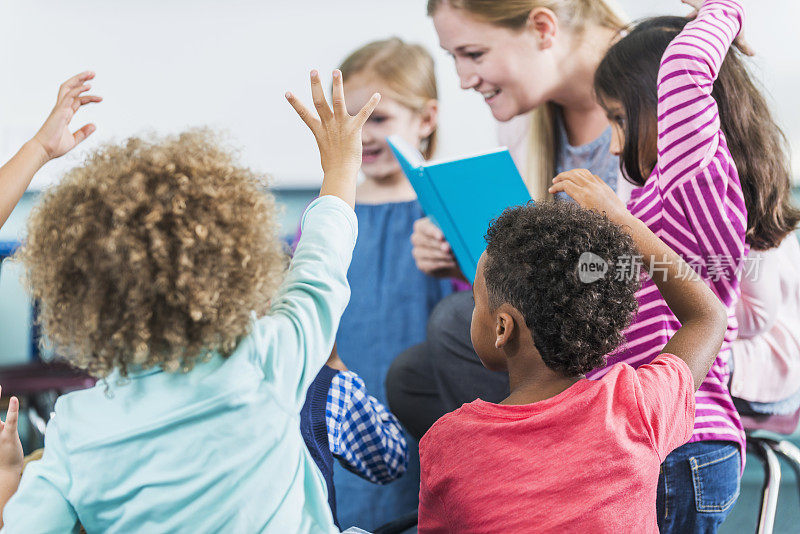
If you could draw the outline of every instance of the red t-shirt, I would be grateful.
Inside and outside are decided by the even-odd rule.
[[[622,532],[657,533],[656,492],[660,465],[670,452],[685,443],[692,435],[695,410],[693,377],[686,363],[674,355],[662,354],[651,363],[635,369],[626,364],[616,364],[600,381],[581,380],[557,396],[529,405],[499,405],[477,400],[439,419],[420,441],[421,477],[418,532],[422,533],[452,532],[461,534],[511,532]]]

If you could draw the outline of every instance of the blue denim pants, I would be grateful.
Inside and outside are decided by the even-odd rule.
[[[661,466],[657,492],[657,517],[660,533],[683,534],[715,533],[733,507],[740,492],[740,449],[736,443],[723,441],[706,441],[685,444],[672,452]]]

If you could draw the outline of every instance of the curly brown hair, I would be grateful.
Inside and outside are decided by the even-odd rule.
[[[249,328],[251,312],[266,314],[269,300],[283,279],[288,257],[279,235],[275,199],[265,189],[265,178],[237,165],[235,158],[209,130],[193,130],[174,137],[148,139],[133,137],[121,144],[101,147],[81,166],[70,171],[59,185],[47,192],[29,219],[27,239],[19,254],[25,266],[29,289],[41,308],[38,318],[48,342],[72,363],[98,377],[106,377],[116,368],[124,378],[133,370],[160,366],[167,371],[189,371],[198,360],[216,352],[228,357]]]
[[[616,276],[612,269],[622,259],[636,260],[638,253],[632,238],[604,215],[580,207],[577,203],[564,201],[547,201],[509,209],[494,221],[486,234],[487,245],[484,275],[491,308],[496,309],[503,303],[509,303],[521,313],[545,364],[550,368],[567,376],[579,376],[605,364],[605,356],[617,349],[625,340],[623,332],[639,307],[635,295],[641,284],[638,276]],[[590,252],[604,260],[610,268],[605,277],[591,283],[582,282],[579,275],[580,258],[586,252]]]

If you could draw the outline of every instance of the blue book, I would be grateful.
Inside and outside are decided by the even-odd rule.
[[[416,192],[423,211],[439,226],[453,251],[463,274],[470,282],[474,282],[478,262],[486,246],[484,237],[491,221],[509,207],[526,204],[531,197],[507,149],[503,148],[475,156],[439,161],[426,162],[417,149],[398,136],[391,136],[386,140]]]

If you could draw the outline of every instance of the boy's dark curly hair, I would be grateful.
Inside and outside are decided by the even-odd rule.
[[[522,314],[545,364],[550,368],[567,376],[578,376],[605,364],[605,355],[617,349],[624,341],[623,331],[629,324],[638,306],[635,294],[641,284],[638,276],[615,276],[615,267],[620,259],[634,261],[638,253],[631,237],[604,215],[582,208],[576,203],[551,200],[508,209],[492,223],[486,234],[487,246],[484,268],[484,276],[489,298],[489,306],[494,310],[503,303],[509,303]],[[579,277],[579,258],[586,252],[590,252],[606,261],[609,267],[604,277],[591,283],[583,283]]]

